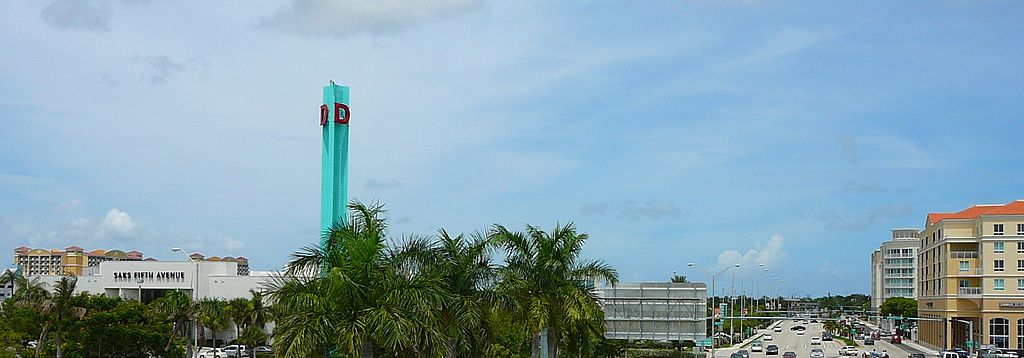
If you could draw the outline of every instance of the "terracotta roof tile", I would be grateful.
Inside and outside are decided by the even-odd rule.
[[[928,224],[933,224],[946,219],[974,219],[983,215],[1024,215],[1024,200],[1019,200],[1003,205],[996,204],[980,205],[976,205],[955,213],[929,213],[927,217]]]

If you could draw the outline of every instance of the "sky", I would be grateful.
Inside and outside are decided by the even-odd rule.
[[[571,222],[590,236],[583,256],[613,264],[624,281],[666,281],[674,272],[706,283],[708,273],[739,262],[740,268],[717,279],[719,288],[813,296],[870,292],[870,253],[898,227],[923,227],[926,214],[1023,199],[1024,157],[1024,3],[1015,1],[853,2],[747,1],[558,2],[453,0],[422,1],[127,1],[16,0],[3,3],[0,13],[0,252],[21,247],[139,250],[160,260],[183,260],[172,246],[215,256],[246,256],[254,270],[278,270],[294,251],[318,241],[321,88],[332,80],[351,90],[350,198],[387,205],[391,237],[485,230],[494,223],[521,229],[527,224],[548,228]]]

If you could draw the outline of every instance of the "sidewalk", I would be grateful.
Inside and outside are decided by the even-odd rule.
[[[937,356],[939,353],[939,351],[925,347],[909,339],[905,339],[902,343],[910,348],[921,352],[930,357]],[[862,321],[863,324],[873,329],[878,329],[878,326],[867,321]]]

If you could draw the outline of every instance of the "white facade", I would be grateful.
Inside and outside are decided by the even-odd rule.
[[[612,339],[657,340],[678,341],[698,341],[706,338],[707,316],[707,308],[706,285],[702,283],[620,283],[615,286],[606,286],[601,293],[600,298],[604,308],[606,325],[605,337]]]
[[[877,312],[886,299],[893,297],[917,298],[916,285],[916,267],[915,262],[920,242],[918,235],[921,230],[914,228],[891,229],[891,240],[883,243],[872,255],[872,306]]]

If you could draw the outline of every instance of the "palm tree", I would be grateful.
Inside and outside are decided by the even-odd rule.
[[[671,284],[672,283],[687,283],[688,281],[687,277],[684,275],[673,275],[670,279]]]
[[[63,331],[66,319],[79,319],[85,315],[85,308],[74,306],[72,304],[72,300],[77,281],[77,278],[73,276],[65,276],[60,279],[55,286],[53,294],[46,299],[35,302],[35,307],[42,313],[45,318],[38,342],[35,354],[36,356],[40,355],[51,326],[56,327],[56,357],[62,357]]]
[[[322,356],[329,352],[344,356],[374,357],[376,349],[392,352],[413,352],[417,355],[436,356],[445,345],[443,335],[437,328],[432,312],[442,302],[443,292],[438,283],[408,261],[400,260],[401,253],[389,248],[385,241],[387,225],[382,204],[365,205],[354,201],[348,206],[350,214],[346,224],[335,225],[325,233],[320,246],[308,246],[293,254],[283,274],[272,286],[270,297],[276,309],[274,350],[284,357]]]
[[[577,232],[572,223],[564,226],[558,225],[549,233],[528,224],[525,232],[513,232],[498,224],[492,227],[490,236],[505,248],[507,255],[506,264],[502,271],[499,289],[514,299],[517,304],[516,312],[527,324],[531,336],[532,356],[539,357],[541,333],[547,331],[548,357],[558,357],[560,337],[575,325],[601,313],[592,309],[597,301],[595,289],[591,284],[593,279],[602,279],[611,284],[618,283],[618,274],[615,269],[599,260],[587,261],[579,258],[588,235]]]
[[[157,312],[167,321],[173,322],[172,331],[174,334],[167,343],[164,350],[169,350],[174,341],[174,335],[185,338],[188,356],[192,356],[193,346],[193,340],[188,338],[188,323],[194,319],[195,315],[195,306],[189,296],[179,291],[170,291],[155,302]]]
[[[404,257],[414,257],[431,276],[438,278],[443,286],[446,296],[438,310],[440,320],[439,326],[447,338],[446,349],[449,357],[466,356],[483,356],[490,343],[487,321],[489,312],[497,301],[495,286],[497,279],[497,267],[491,260],[495,245],[485,234],[480,233],[467,237],[461,234],[453,236],[441,228],[434,243],[420,238],[414,238],[407,241],[400,251]]]
[[[226,301],[219,298],[201,298],[197,304],[197,316],[199,319],[201,328],[211,327],[212,334],[213,346],[217,346],[216,342],[217,332],[227,327],[228,319],[225,311]],[[201,329],[199,333],[199,338],[200,342],[206,342],[205,329]]]
[[[248,321],[251,316],[252,304],[249,299],[243,298],[236,298],[228,301],[224,310],[224,312],[234,324],[236,333],[235,338],[241,337],[241,333],[248,324]]]

